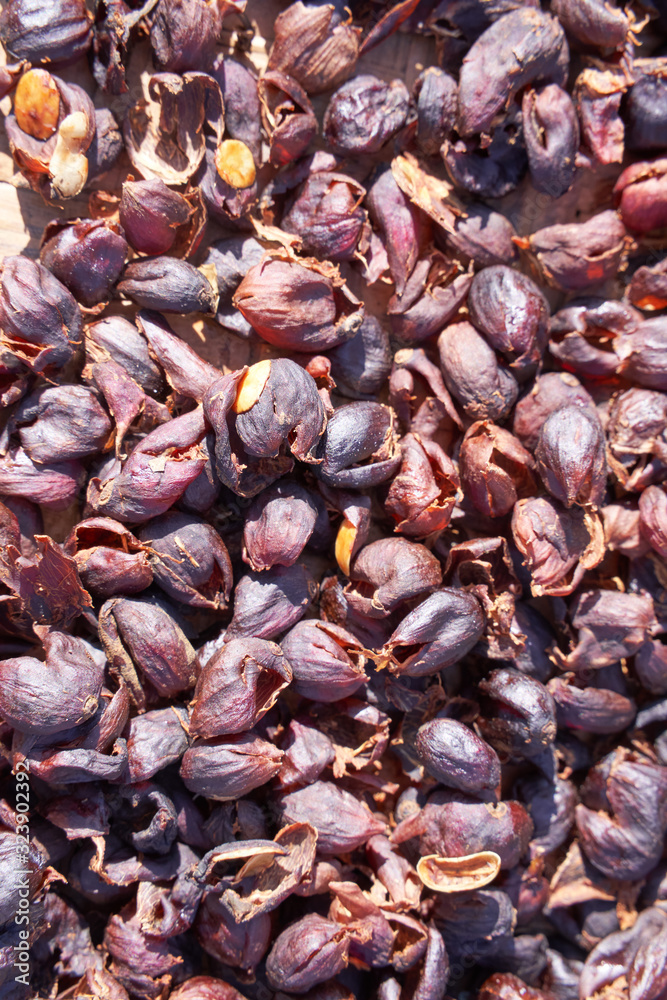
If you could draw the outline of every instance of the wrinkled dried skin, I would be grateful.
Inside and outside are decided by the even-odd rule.
[[[18,58],[28,60],[32,63],[46,62],[56,64],[67,64],[84,55],[91,43],[91,28],[92,16],[82,0],[62,0],[47,8],[39,3],[24,0],[7,5],[0,20],[0,38],[9,51]]]
[[[639,309],[650,312],[658,309],[662,309],[667,302],[667,263],[662,261],[652,266],[643,266],[637,269],[632,276],[627,291],[627,296],[630,302]]]
[[[615,348],[625,339],[625,335],[634,333],[642,319],[641,314],[624,304],[611,301],[589,307],[577,306],[563,309],[552,318],[551,328],[552,338],[549,349],[565,368],[585,377],[597,380],[613,378],[622,361]]]
[[[557,728],[554,702],[547,688],[537,680],[514,669],[493,670],[480,684],[484,713],[478,724],[482,735],[498,752],[525,759],[537,757],[546,750],[555,740]]]
[[[343,628],[335,624],[311,620],[296,624],[281,641],[281,648],[292,669],[295,690],[304,697],[321,702],[337,702],[355,693],[367,679],[364,669],[365,659],[361,642]]]
[[[627,110],[628,128],[627,144],[631,150],[658,150],[662,148],[658,136],[661,131],[665,118],[667,92],[664,61],[660,58],[635,60],[633,66],[634,82],[628,94],[626,106]]]
[[[403,602],[423,593],[436,589],[442,582],[441,568],[436,558],[424,546],[399,538],[378,540],[362,548],[355,558],[350,574],[352,583],[345,589],[348,602],[355,596],[361,610],[372,616],[386,616]]]
[[[294,77],[308,93],[316,94],[332,89],[337,86],[353,72],[359,49],[358,29],[348,23],[341,22],[331,6],[324,5],[309,7],[298,0],[281,13],[276,19],[274,27],[275,38],[269,54],[268,67],[270,71],[278,70]]]
[[[63,386],[46,389],[25,398],[14,415],[14,423],[18,428],[22,446],[33,461],[42,464],[86,457],[104,449],[110,437],[112,427],[109,419],[93,391],[80,386]]]
[[[162,604],[154,598],[142,599],[128,599],[124,598],[111,598],[100,610],[100,638],[108,659],[112,674],[123,679],[128,685],[133,701],[141,708],[145,707],[145,693],[137,671],[141,671],[151,684],[162,696],[171,697],[192,687],[195,680],[195,652],[176,620]]]
[[[548,306],[543,294],[535,283],[528,277],[508,267],[500,265],[485,268],[473,279],[469,296],[469,305],[472,321],[487,338],[492,347],[504,354],[511,367],[521,372],[525,370],[532,371],[541,360],[548,334]]]
[[[401,343],[408,344],[420,343],[439,331],[457,312],[464,301],[472,281],[471,270],[461,273],[459,267],[437,252],[418,262],[401,296],[392,298],[388,308],[391,318],[392,332]]]
[[[524,134],[528,155],[531,178],[536,189],[558,199],[572,186],[576,167],[575,159],[579,146],[579,125],[575,108],[570,96],[556,84],[552,84],[538,91],[527,91],[523,96],[522,107]]]
[[[632,242],[623,223],[613,211],[605,211],[582,223],[574,223],[551,226],[534,233],[526,240],[517,238],[518,245],[529,249],[545,281],[550,285],[563,291],[578,292],[597,285],[609,278],[615,277],[627,265],[627,255]]]
[[[401,79],[387,83],[369,75],[359,75],[340,87],[332,97],[325,112],[323,122],[323,133],[325,141],[335,154],[342,156],[354,156],[377,153],[392,136],[406,123],[409,107],[409,93]]]
[[[653,161],[634,164],[626,169],[618,179],[614,188],[614,192],[623,222],[629,231],[643,235],[655,229],[660,231],[667,223],[667,159],[657,159]]]
[[[150,39],[156,65],[162,72],[177,73],[189,70],[201,70],[208,69],[213,58],[225,10],[224,4],[218,7],[199,0],[159,0],[151,27]]]
[[[40,260],[73,293],[80,304],[89,308],[93,308],[107,302],[111,295],[111,289],[119,277],[127,256],[128,246],[119,226],[102,221],[80,220],[68,225],[51,225],[46,228],[40,253]],[[93,271],[89,264],[91,256],[97,259],[98,267]]]
[[[481,888],[492,882],[500,871],[501,858],[491,850],[461,857],[448,858],[431,855],[422,857],[417,864],[417,871],[426,888],[436,892],[451,893],[468,891]]]
[[[144,308],[177,313],[201,312],[213,314],[217,311],[218,298],[216,292],[207,276],[188,262],[167,256],[134,260],[126,265],[122,278],[117,285],[118,292],[130,298]]]
[[[419,727],[414,744],[416,757],[430,775],[446,786],[482,796],[487,791],[496,791],[500,781],[500,763],[495,752],[469,728],[462,723],[452,719],[437,718]]]
[[[268,982],[275,989],[285,989],[299,993],[307,992],[310,987],[326,982],[344,969],[347,964],[350,941],[343,928],[334,922],[313,913],[288,926],[277,938],[267,959],[266,969]]]
[[[559,727],[570,728],[588,733],[605,734],[620,733],[631,725],[636,715],[636,705],[632,700],[614,691],[589,687],[580,688],[569,682],[572,678],[568,676],[563,678],[554,678],[548,682],[548,689],[555,702]]]
[[[177,185],[186,183],[194,174],[203,160],[205,151],[204,125],[207,120],[220,140],[223,126],[222,100],[218,84],[210,77],[201,73],[187,72],[182,77],[173,73],[154,74],[148,82],[147,98],[140,101],[129,110],[124,126],[125,143],[131,162],[143,177],[162,179],[166,184]]]
[[[269,569],[275,565],[290,566],[297,561],[315,528],[318,514],[315,498],[305,489],[295,482],[280,482],[263,491],[253,502],[247,513],[243,531],[243,559],[255,571]]]
[[[518,499],[531,495],[535,492],[536,478],[534,474],[535,464],[531,455],[509,432],[486,421],[474,423],[466,433],[461,446],[459,461],[464,492],[478,511],[490,517],[500,517],[509,513]]]
[[[251,638],[228,642],[205,663],[198,679],[191,707],[190,730],[191,735],[208,738],[243,732],[249,729],[271,709],[280,693],[292,679],[290,664],[277,645],[258,639]]]
[[[609,590],[588,590],[579,593],[572,607],[571,620],[578,633],[578,640],[567,657],[559,651],[554,652],[562,669],[598,668],[607,666],[633,654],[657,629],[653,598],[645,593],[625,593]]]
[[[220,86],[225,110],[225,132],[230,138],[242,141],[251,152],[256,164],[261,161],[261,131],[258,83],[255,73],[240,62],[227,56],[219,55],[214,61],[211,74]]]
[[[261,106],[262,121],[270,141],[270,150],[269,161],[276,166],[285,166],[305,153],[318,132],[318,122],[306,93],[296,80],[279,71],[271,70],[264,74],[259,82],[258,89]]]
[[[386,833],[386,823],[371,812],[365,802],[331,782],[317,781],[302,789],[289,793],[282,798],[281,807],[284,819],[289,823],[310,823],[318,832],[318,851],[326,855],[351,851],[362,845],[372,836]]]
[[[347,289],[338,272],[332,265],[320,264],[313,260],[292,260],[287,256],[267,258],[259,265],[250,269],[234,294],[234,304],[262,338],[275,346],[299,351],[316,352],[333,347],[354,335],[360,327],[363,316],[363,309],[358,301]]]
[[[154,521],[140,532],[141,541],[150,549],[153,574],[156,583],[172,598],[189,606],[223,611],[228,603],[233,583],[231,562],[225,544],[212,526],[194,517],[173,512]]]
[[[397,469],[400,463],[394,413],[389,407],[373,402],[358,402],[339,407],[329,421],[317,454],[322,463],[316,467],[316,473],[328,486],[357,489],[374,486],[387,480]]]
[[[147,254],[157,255],[169,252],[178,238],[181,231],[189,225],[195,212],[194,207],[187,198],[169,188],[161,178],[155,178],[147,180],[126,181],[123,185],[119,211],[119,218],[129,242],[135,249]]]
[[[83,640],[53,630],[45,639],[46,663],[30,657],[21,657],[5,660],[0,664],[2,680],[0,711],[4,720],[19,732],[37,735],[55,734],[86,722],[97,710],[103,682],[103,669],[90,655]]]
[[[414,677],[427,676],[455,663],[469,652],[484,632],[486,620],[480,604],[473,596],[457,590],[443,589],[425,600],[413,611],[406,616],[376,657],[378,665],[389,665],[392,672]]]
[[[303,617],[310,603],[316,598],[318,589],[317,585],[305,566],[300,564],[287,567],[278,566],[260,573],[248,573],[240,578],[234,592],[234,615],[226,630],[225,640],[251,636],[264,639],[273,639],[289,628]]]
[[[239,495],[254,496],[293,467],[293,460],[286,454],[287,448],[297,459],[312,464],[319,463],[316,447],[325,430],[327,420],[315,381],[304,369],[288,359],[278,359],[274,361],[264,361],[222,377],[211,385],[204,398],[204,411],[215,432],[216,471],[222,482]]]
[[[494,351],[470,323],[462,322],[448,326],[438,337],[440,364],[448,390],[471,418],[478,420],[501,420],[508,415],[515,403],[518,393],[518,386],[514,377],[508,370],[500,366]]]
[[[631,559],[639,558],[647,554],[650,548],[649,544],[641,533],[640,524],[640,517],[638,507],[631,501],[626,501],[622,503],[609,504],[602,508],[600,512],[603,520],[605,545],[612,551],[617,551]]]
[[[620,115],[621,101],[628,88],[628,80],[625,74],[611,67],[600,69],[588,66],[578,77],[575,86],[575,98],[580,121],[583,141],[600,164],[620,163],[623,159],[624,151],[625,129],[623,120]]]
[[[94,477],[89,482],[88,501],[93,509],[103,515],[112,517],[125,523],[137,523],[166,512],[203,470],[206,462],[199,444],[205,430],[201,409],[176,418],[152,431],[136,447],[121,469],[113,468],[109,477],[102,480]]]
[[[2,345],[36,373],[60,368],[68,362],[82,342],[82,317],[79,307],[70,292],[42,265],[23,257],[7,256],[3,260],[0,293],[0,324],[2,328]]]
[[[336,262],[353,258],[366,220],[366,213],[360,204],[365,195],[365,189],[352,178],[340,173],[322,171],[310,176],[299,191],[282,219],[282,229],[301,237],[303,249],[326,259]]]
[[[470,261],[478,268],[503,264],[510,265],[517,259],[518,249],[512,238],[517,235],[512,222],[499,212],[495,212],[481,204],[469,204],[464,216],[456,219],[452,232],[446,232],[445,239],[446,245],[455,256],[465,262]]]
[[[506,117],[493,127],[491,135],[477,138],[461,139],[455,142],[444,142],[442,154],[446,169],[455,186],[479,198],[500,198],[514,190],[522,179],[528,167],[528,160],[523,132],[523,121],[517,107],[512,107]]]
[[[270,912],[289,896],[300,883],[310,877],[314,862],[317,837],[315,829],[308,823],[286,826],[276,834],[275,842],[287,851],[285,855],[278,855],[270,859],[268,864],[255,865],[252,858],[241,868],[234,881],[243,885],[242,891],[232,888],[226,890],[222,898],[238,922],[245,922],[260,914]]]
[[[614,48],[623,49],[630,35],[633,20],[631,15],[600,0],[554,0],[552,7],[564,29],[574,38],[586,46],[594,46],[606,49]]]
[[[438,153],[443,142],[449,135],[456,122],[457,100],[457,83],[448,73],[435,66],[430,66],[421,73],[414,86],[414,93],[417,99],[417,142],[424,155],[434,155]]]
[[[555,18],[531,8],[521,8],[505,15],[489,27],[473,45],[464,59],[459,82],[459,130],[464,137],[478,132],[487,131],[494,117],[518,90],[531,83],[550,82],[565,86],[569,63],[569,52],[563,29]]]
[[[380,273],[388,267],[398,295],[402,293],[419,256],[422,245],[428,239],[428,227],[423,216],[412,203],[412,192],[407,192],[397,177],[393,163],[391,167],[380,168],[367,194],[366,201],[371,219],[379,234],[385,254],[385,264]]]
[[[656,552],[663,557],[667,556],[667,494],[657,486],[650,486],[642,492],[639,501],[639,525],[641,534]]]
[[[487,617],[487,627],[484,641],[490,657],[514,659],[524,651],[528,637],[525,633],[529,628],[523,609],[516,601],[521,592],[521,587],[515,573],[507,542],[503,537],[480,538],[454,545],[450,549],[445,570],[445,580],[448,584],[463,587],[480,601]],[[519,616],[522,620],[521,626],[517,625]],[[525,672],[532,674],[532,667]]]
[[[569,508],[575,504],[596,507],[600,505],[606,488],[607,470],[604,435],[598,418],[579,406],[568,405],[552,413],[543,424],[535,454],[538,470],[547,489],[555,498]]]
[[[628,379],[649,389],[664,390],[667,385],[667,356],[665,334],[667,327],[662,317],[654,317],[645,320],[635,329],[627,332],[617,338],[616,347],[620,360],[618,372]]]
[[[578,508],[563,509],[556,501],[545,498],[521,499],[514,508],[512,526],[514,541],[524,558],[524,563],[531,575],[531,590],[534,596],[567,596],[577,588],[586,571],[599,564],[605,553],[605,537],[598,515]]]
[[[181,764],[180,774],[186,786],[192,793],[223,802],[238,799],[271,780],[280,770],[283,753],[251,731],[238,736],[224,737],[204,742],[198,741],[184,753]]]
[[[643,878],[654,868],[661,854],[665,827],[664,810],[667,770],[624,749],[618,749],[611,757],[612,768],[608,776],[603,772],[602,779],[606,786],[605,811],[589,809],[582,804],[576,807],[576,820],[578,833],[584,853],[602,873],[611,878],[626,881]]]
[[[579,405],[589,409],[594,414],[595,406],[593,400],[574,375],[563,372],[551,372],[537,377],[530,392],[521,398],[516,405],[513,418],[513,432],[525,447],[534,452],[539,440],[539,436],[543,425],[549,415],[567,405]]]

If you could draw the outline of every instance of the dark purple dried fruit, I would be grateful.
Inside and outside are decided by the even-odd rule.
[[[509,414],[517,398],[518,388],[515,378],[508,370],[500,366],[492,348],[470,323],[463,322],[449,325],[440,335],[438,341],[441,368],[447,388],[471,418],[478,420],[501,420]]]
[[[516,240],[519,246],[524,247],[530,251],[541,274],[548,284],[563,291],[576,292],[596,286],[624,269],[631,240],[628,236],[624,225],[615,212],[608,210],[595,215],[585,222],[554,225],[539,230],[526,239]]]
[[[460,494],[460,481],[455,465],[442,448],[436,442],[408,433],[401,441],[401,465],[390,485],[384,503],[385,511],[397,522],[395,530],[410,537],[422,538],[447,527]]]
[[[281,691],[290,683],[292,676],[290,665],[278,646],[260,639],[244,638],[226,643],[206,662],[199,676],[193,698],[189,729],[191,736],[207,738],[245,732],[269,711]]]
[[[522,102],[523,128],[532,182],[535,189],[556,198],[562,196],[572,185],[576,168],[576,156],[579,146],[579,125],[574,104],[568,93],[556,84],[551,84],[539,90],[525,91]]]
[[[82,342],[82,319],[80,309],[70,291],[42,265],[23,256],[6,256],[3,261],[0,282],[0,320],[2,346],[16,356],[31,369],[37,372],[60,368],[68,362]]]
[[[272,639],[281,634],[302,618],[311,602],[317,596],[317,585],[304,565],[296,564],[291,566],[277,566],[259,573],[247,573],[239,579],[234,591],[234,615],[225,633],[225,642],[234,638],[249,637]]]
[[[327,982],[347,965],[350,939],[344,929],[336,923],[315,914],[310,914],[288,926],[278,937],[268,957],[266,968],[268,980],[273,989],[285,989],[292,993],[303,994],[316,984]]]
[[[232,570],[230,558],[224,543],[214,528],[205,522],[189,515],[171,512],[153,521],[139,532],[139,537],[149,550],[154,579],[171,598],[189,606],[223,611],[227,607],[232,587]]]
[[[577,504],[584,506],[600,506],[604,495],[607,471],[604,436],[599,420],[587,410],[575,405],[568,405],[554,412],[544,421],[535,453],[538,469],[546,487],[553,496],[567,507]]]
[[[330,623],[314,620],[298,622],[281,641],[281,647],[292,669],[294,689],[301,695],[311,700],[327,703],[339,701],[355,693],[368,679],[364,671],[365,659],[361,642],[340,626]]]
[[[100,637],[113,673],[126,681],[136,705],[145,706],[145,693],[137,673],[138,669],[161,696],[172,697],[194,685],[195,677],[195,651],[178,623],[167,608],[154,598],[135,599],[113,598],[104,604],[100,611],[99,620]]]
[[[241,735],[223,737],[207,741],[198,741],[186,751],[182,759],[180,774],[186,786],[191,792],[219,801],[232,801],[242,797],[271,780],[280,769],[283,752],[250,731]]]
[[[256,572],[278,565],[291,566],[297,561],[316,527],[320,511],[317,497],[294,481],[283,480],[263,490],[247,510],[243,531],[243,559]]]
[[[204,411],[215,433],[216,471],[223,483],[239,495],[254,496],[281,476],[291,471],[294,463],[287,450],[299,460],[314,465],[322,460],[316,456],[316,449],[326,427],[326,415],[313,378],[299,365],[285,358],[267,360],[222,377],[211,385],[204,398]]]
[[[430,66],[419,75],[414,87],[417,109],[417,143],[424,155],[437,155],[443,143],[455,126],[457,109],[457,83],[452,77],[437,66]]]
[[[317,781],[303,789],[286,794],[280,802],[283,817],[286,822],[309,822],[318,831],[318,850],[325,854],[335,854],[352,851],[366,842],[371,836],[386,832],[385,822],[371,812],[365,802],[331,782]]]
[[[65,553],[75,560],[80,578],[85,587],[98,597],[107,598],[118,594],[129,595],[142,591],[152,583],[153,573],[145,547],[125,526],[110,518],[91,518],[80,522],[72,529],[63,546]]]
[[[69,289],[80,304],[86,307],[93,307],[108,300],[113,286],[119,277],[126,259],[128,249],[126,240],[119,226],[107,222],[83,219],[65,223],[53,222],[45,229],[39,260]],[[91,259],[95,259],[95,268],[90,267]]]
[[[565,86],[569,64],[569,52],[564,33],[557,19],[538,10],[523,7],[505,15],[489,27],[473,45],[464,59],[459,82],[459,131],[465,136],[488,130],[493,119],[517,91],[529,84],[553,82]]]
[[[122,278],[117,285],[117,290],[145,308],[166,312],[185,313],[194,312],[215,313],[217,308],[217,295],[207,277],[190,263],[170,257],[160,256],[130,262],[125,268]]]
[[[415,740],[415,750],[418,758],[429,774],[442,784],[473,794],[497,788],[500,780],[500,763],[495,752],[468,727],[453,719],[436,718],[420,727]]]
[[[410,98],[404,83],[398,79],[388,83],[370,75],[361,75],[354,78],[341,86],[333,95],[324,114],[323,125],[324,139],[335,154],[343,156],[377,153],[392,136],[405,124],[408,114]]]
[[[480,729],[485,739],[500,752],[525,759],[537,757],[552,744],[556,736],[556,714],[553,701],[545,686],[535,679],[512,669],[493,670],[488,678],[480,682],[479,688],[483,694],[483,712],[479,720]]]
[[[0,39],[7,49],[19,59],[26,59],[33,63],[45,62],[57,65],[71,63],[86,53],[92,38],[91,26],[92,18],[82,0],[59,0],[47,7],[32,0],[11,0],[4,9],[0,18]]]
[[[363,307],[347,288],[335,266],[310,260],[291,259],[289,255],[276,253],[249,270],[234,295],[234,304],[262,338],[275,346],[298,351],[316,352],[333,347],[354,335],[360,327],[363,316]]]
[[[484,632],[486,620],[480,604],[475,597],[460,590],[442,589],[429,597],[405,617],[379,653],[379,661],[397,674],[412,677],[428,676],[456,663],[472,648]]]
[[[555,14],[568,34],[586,46],[594,46],[606,49],[623,49],[630,34],[632,21],[626,12],[599,0],[554,0],[552,7]]]
[[[336,8],[328,5],[309,6],[298,0],[277,16],[274,27],[275,38],[269,54],[268,67],[270,71],[278,70],[293,76],[308,93],[317,94],[336,87],[353,71],[359,50],[358,29],[348,22]]]
[[[39,736],[55,734],[86,722],[97,712],[104,674],[103,666],[90,655],[86,643],[76,637],[53,631],[44,638],[45,662],[32,657],[21,657],[0,661],[0,712],[5,722],[21,733]]]
[[[282,219],[282,229],[289,233],[293,233],[301,238],[303,250],[332,261],[349,260],[353,258],[366,220],[366,213],[360,204],[366,193],[364,188],[352,178],[340,173],[321,171],[310,175],[289,205]]]
[[[155,10],[150,32],[150,39],[156,65],[161,71],[175,73],[191,70],[203,71],[208,69],[212,62],[225,8],[216,6],[201,0],[159,0]]]
[[[473,424],[466,433],[462,442],[459,459],[464,493],[479,512],[490,517],[502,517],[511,511],[518,499],[533,495],[536,484],[534,473],[535,465],[531,455],[510,432],[487,421],[480,421]]]
[[[504,265],[499,265],[485,268],[476,275],[470,288],[468,303],[472,321],[485,336],[493,348],[503,354],[513,368],[519,372],[532,371],[541,361],[548,334],[548,306],[543,294],[530,278]]]
[[[146,254],[158,255],[179,249],[184,242],[187,254],[192,249],[186,239],[196,224],[196,202],[192,196],[187,197],[171,189],[159,177],[150,180],[126,181],[123,185],[119,209],[119,218],[128,240],[134,249]]]
[[[324,482],[333,487],[361,489],[386,481],[396,470],[400,461],[396,451],[397,440],[395,430],[394,415],[390,408],[376,402],[356,402],[338,408],[328,422],[326,433],[319,446],[317,454],[321,464],[316,467],[316,473]]]
[[[318,123],[311,104],[306,93],[296,80],[282,72],[271,70],[263,75],[258,85],[261,108],[262,120],[270,141],[270,162],[276,166],[282,166],[296,160],[305,153],[318,132]]]

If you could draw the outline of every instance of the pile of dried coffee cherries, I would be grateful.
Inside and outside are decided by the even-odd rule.
[[[23,211],[28,245],[0,261],[0,996],[6,1000],[664,1000],[667,996],[667,7],[662,0],[398,0],[296,0],[6,0],[0,19],[0,94],[13,175],[1,194]]]

